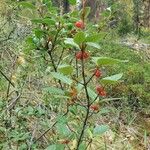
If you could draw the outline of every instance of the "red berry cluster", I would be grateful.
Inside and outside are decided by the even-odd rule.
[[[79,59],[80,60],[89,58],[89,53],[85,51],[80,51],[76,53],[76,59]]]
[[[86,28],[85,27],[84,22],[82,21],[77,21],[75,24],[76,27],[82,29]]]
[[[106,92],[103,87],[99,86],[98,87],[97,85],[96,90],[98,94],[99,95],[105,97],[107,95]]]
[[[64,144],[69,144],[70,140],[66,139],[63,140],[59,143]]]
[[[94,74],[97,78],[101,77],[102,73],[99,69],[96,69],[94,73]]]
[[[94,104],[90,106],[90,109],[94,111],[98,111],[99,110],[99,106],[96,104]]]

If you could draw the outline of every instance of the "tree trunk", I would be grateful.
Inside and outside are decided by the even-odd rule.
[[[63,0],[63,13],[68,13],[70,9],[69,6],[69,1],[67,0]]]
[[[150,0],[145,0],[144,3],[144,26],[146,27],[150,27]]]

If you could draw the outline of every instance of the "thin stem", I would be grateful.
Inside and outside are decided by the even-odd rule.
[[[84,85],[83,83],[84,87],[87,100],[87,110],[86,115],[84,120],[83,125],[80,136],[78,141],[76,150],[79,150],[79,147],[82,141],[82,140],[85,130],[87,123],[88,117],[89,119],[90,107],[90,98],[88,93],[86,81],[85,76],[85,72],[84,61],[82,58],[81,62],[82,68],[82,74]]]
[[[92,75],[86,83],[87,84],[91,81],[95,74],[96,73],[92,74]]]
[[[90,105],[91,105],[96,101],[99,96],[98,94],[93,101],[92,101]]]
[[[77,79],[79,75],[78,64],[78,60],[76,58],[75,62],[76,60],[75,64],[76,62],[75,66],[76,64],[76,75]]]
[[[14,87],[15,87],[15,86],[7,76],[0,70],[0,72],[5,79]]]
[[[48,46],[49,42],[47,42],[46,48],[48,49],[48,53],[50,57],[54,71],[57,72],[57,67],[59,66],[56,66],[55,62],[52,55],[52,51],[55,49],[56,43],[58,36],[58,35],[61,30],[61,28],[59,29],[58,30],[56,34],[53,42],[52,41],[52,46],[50,50]],[[58,82],[61,88],[62,90],[63,88],[61,81],[59,80]],[[62,60],[59,60],[59,64],[60,62]],[[62,58],[62,57],[61,56],[61,58]]]
[[[85,6],[86,0],[82,0],[82,8],[83,6],[82,19],[83,23],[85,23],[85,12],[86,14],[85,10]]]
[[[10,85],[11,85],[9,81],[7,89],[6,98],[8,101],[10,89]]]
[[[38,141],[50,131],[58,122],[59,121],[55,121],[53,125],[49,128],[36,139],[33,141],[33,144],[37,142]],[[68,105],[67,110],[62,116],[66,116],[68,114],[69,110],[69,106]]]
[[[79,147],[81,143],[84,133],[86,126],[89,115],[89,110],[88,108],[86,114],[85,118],[82,129],[80,136],[78,141],[76,150],[79,150]]]
[[[81,82],[76,79],[77,78],[72,77],[72,78],[76,83],[80,83],[79,84],[83,85],[85,84]]]
[[[90,139],[89,143],[87,145],[86,150],[87,150],[91,143],[92,143],[92,139]]]
[[[57,64],[57,69],[62,59],[63,55],[65,49],[63,47],[63,49],[60,56]]]

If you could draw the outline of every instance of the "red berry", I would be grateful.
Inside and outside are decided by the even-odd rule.
[[[80,59],[79,60],[83,59],[87,59],[89,57],[89,53],[84,51],[82,51],[84,52],[80,51],[76,53],[76,59]]]
[[[82,52],[80,51],[76,53],[76,59],[82,59]]]
[[[82,54],[83,59],[87,59],[89,57],[89,53],[84,51]]]
[[[63,141],[62,139],[61,144],[69,144],[70,141],[66,139],[64,140]]]
[[[98,69],[96,69],[94,74],[97,78],[101,77],[102,74],[100,70]]]
[[[84,22],[82,21],[77,21],[75,24],[76,27],[82,29],[84,29],[85,25],[84,27]]]
[[[98,111],[99,110],[99,106],[95,104],[94,104],[90,106],[90,109],[94,111]]]
[[[107,95],[106,92],[103,87],[98,86],[97,85],[96,90],[98,94],[98,95],[106,97],[105,96]]]
[[[102,96],[102,97],[106,97],[107,95],[105,90],[102,91],[98,94]]]
[[[103,87],[99,86],[98,87],[97,85],[96,90],[98,93],[102,91],[103,91]]]

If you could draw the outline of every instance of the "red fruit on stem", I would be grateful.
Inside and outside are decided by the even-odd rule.
[[[75,24],[76,27],[82,29],[84,29],[85,25],[84,27],[84,22],[82,21],[77,21]]]
[[[98,111],[99,110],[99,106],[95,104],[94,104],[90,106],[90,109],[94,111]]]
[[[89,57],[89,53],[84,51],[82,51],[84,52],[80,51],[76,53],[76,59],[80,59],[79,60],[83,59],[87,59]]]
[[[85,59],[89,58],[89,53],[84,51],[82,54],[83,59]]]
[[[66,139],[67,140],[63,140],[62,139],[61,144],[69,144],[70,141]]]
[[[98,93],[104,90],[103,87],[99,86],[98,87],[97,85],[96,90]]]
[[[82,52],[80,51],[76,53],[76,59],[82,59]]]
[[[100,70],[98,69],[96,69],[94,74],[97,78],[101,77],[102,74]]]
[[[106,92],[103,87],[99,86],[98,87],[97,85],[96,90],[98,94],[98,95],[106,97],[105,96],[107,95]]]
[[[98,94],[102,96],[102,97],[106,97],[107,95],[105,90],[102,91]]]

